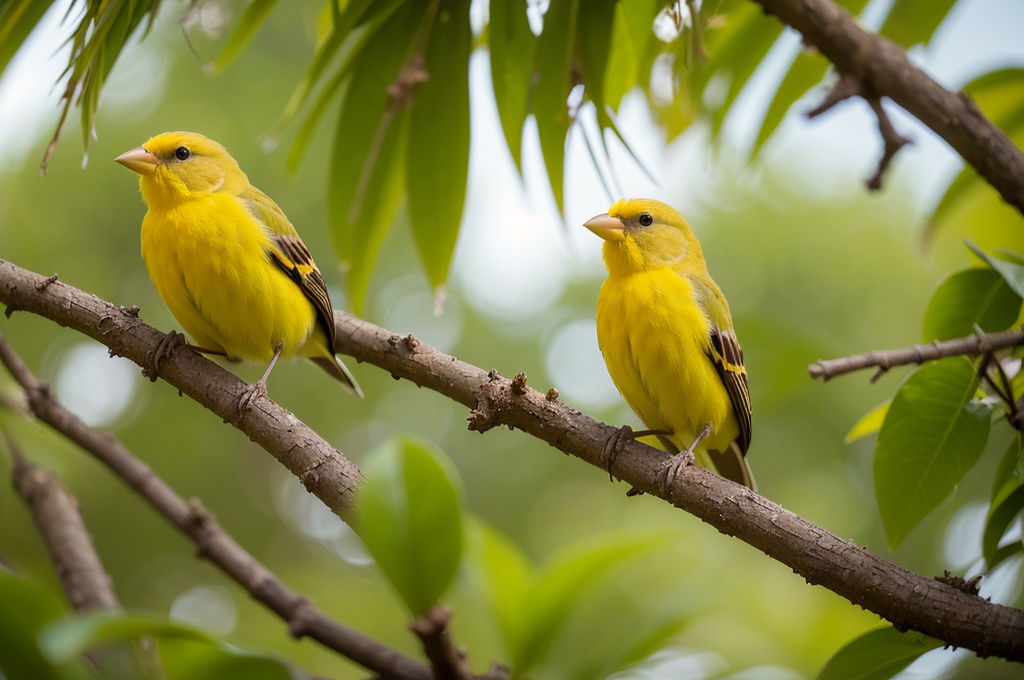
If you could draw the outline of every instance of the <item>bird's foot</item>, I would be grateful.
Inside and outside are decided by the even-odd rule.
[[[624,425],[607,439],[603,447],[601,457],[602,465],[609,474],[610,481],[614,481],[612,473],[612,468],[621,451],[622,444],[638,437],[653,435],[671,436],[674,430],[651,430],[633,431],[629,425]],[[626,495],[631,497],[643,494],[645,492],[633,486]]]
[[[688,466],[694,464],[695,457],[692,451],[686,451],[674,456],[662,466],[658,473],[657,479],[658,487],[662,495],[666,495],[672,485],[677,479],[683,468]]]
[[[268,396],[265,379],[261,379],[248,385],[243,389],[238,401],[238,412],[242,414],[252,409],[255,404],[256,399]]]
[[[176,332],[175,330],[171,330],[168,334],[163,337],[151,354],[149,358],[150,362],[149,366],[143,368],[143,375],[151,380],[155,382],[159,376],[159,370],[161,362],[170,357],[174,350],[179,347],[186,346],[185,336]]]

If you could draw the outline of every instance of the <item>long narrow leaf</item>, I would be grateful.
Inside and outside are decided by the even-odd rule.
[[[526,0],[491,0],[490,5],[488,35],[493,90],[503,131],[517,168],[522,172],[521,161],[522,132],[529,108],[537,37],[531,31],[528,19]]]

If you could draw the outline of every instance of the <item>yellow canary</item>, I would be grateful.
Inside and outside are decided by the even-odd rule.
[[[334,354],[335,330],[332,307],[324,279],[293,225],[273,200],[252,185],[225,147],[201,135],[187,132],[169,132],[153,137],[140,147],[120,155],[116,161],[140,175],[140,189],[148,208],[141,230],[142,255],[156,289],[176,319],[192,337],[197,351],[251,361],[270,362],[265,375],[243,394],[240,407],[249,408],[256,396],[266,396],[266,380],[279,357],[308,357],[350,391],[363,396],[357,382]]]
[[[746,372],[726,299],[709,274],[700,245],[686,220],[675,209],[654,200],[629,199],[617,202],[609,212],[591,219],[584,225],[603,239],[603,258],[609,273],[601,288],[597,308],[598,341],[612,379],[630,407],[671,453],[684,452],[668,463],[660,478],[663,487],[669,486],[683,465],[693,462],[755,490],[755,484],[745,457],[751,438],[751,406]]]

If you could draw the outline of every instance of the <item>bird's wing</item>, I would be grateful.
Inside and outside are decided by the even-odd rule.
[[[709,320],[709,343],[705,351],[713,363],[728,394],[740,429],[740,436],[737,441],[741,453],[745,455],[751,440],[751,404],[747,376],[743,361],[743,352],[734,333],[727,305],[720,291],[713,282],[709,283],[695,277],[690,277],[698,301],[702,306]]]
[[[314,306],[319,322],[326,333],[329,351],[334,352],[336,334],[332,306],[325,282],[309,251],[290,222],[273,200],[254,187],[250,187],[240,197],[252,214],[266,226],[272,237],[267,249],[268,258],[285,272],[288,277],[297,285]]]

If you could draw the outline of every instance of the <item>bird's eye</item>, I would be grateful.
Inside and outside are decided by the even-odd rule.
[[[653,225],[653,218],[650,213],[644,212],[639,217],[639,221],[640,225],[645,227]]]
[[[188,159],[191,154],[188,148],[181,146],[176,149],[175,153],[175,157],[180,161],[184,161]]]

